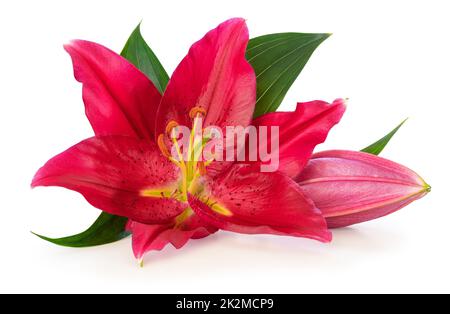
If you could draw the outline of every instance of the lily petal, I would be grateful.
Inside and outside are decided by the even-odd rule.
[[[263,126],[271,127],[275,126],[279,126],[279,170],[291,177],[295,178],[299,175],[309,159],[316,145],[324,142],[331,128],[339,122],[345,111],[345,101],[342,99],[337,99],[331,104],[321,101],[315,101],[298,104],[295,112],[277,112],[266,114],[254,120],[252,124],[258,127]],[[270,146],[271,141],[269,136],[267,145]]]
[[[127,227],[127,230],[132,233],[132,244],[134,255],[138,260],[142,260],[144,255],[148,252],[154,250],[160,251],[169,244],[171,244],[177,249],[181,248],[191,239],[200,239],[208,236],[217,231],[216,228],[206,225],[199,219],[197,215],[193,214],[190,217],[181,223],[176,223],[175,221],[164,224],[160,224],[148,225],[129,220]]]
[[[314,205],[302,192],[296,183],[281,173],[259,173],[259,167],[248,165],[241,165],[235,164],[227,172],[213,180],[205,178],[204,189],[198,193],[189,195],[189,202],[191,207],[202,220],[220,229],[241,233],[252,234],[259,234],[263,233],[281,235],[286,235],[309,238],[327,242],[331,240],[331,235],[327,228],[326,223],[320,212]]]
[[[125,59],[114,52],[98,44],[86,41],[76,40],[65,46],[66,51],[70,54],[73,62],[75,78],[83,84],[83,99],[85,104],[86,114],[94,130],[95,134],[99,136],[114,135],[123,135],[149,139],[154,139],[155,114],[161,99],[161,95],[151,81],[133,65]]]
[[[412,202],[424,196],[430,188],[421,177],[411,170],[399,164],[371,154],[349,151],[327,151],[314,154],[307,166],[302,173],[298,180],[300,186],[307,196],[311,198],[326,218],[330,228],[342,227],[382,217],[398,210]]]
[[[32,182],[32,187],[43,186],[58,186],[73,190],[82,194],[90,204],[108,213],[129,218],[144,223],[165,223],[181,213],[187,206],[169,197],[170,192],[176,189],[177,181],[180,175],[178,168],[162,156],[154,143],[146,140],[140,140],[130,137],[116,136],[90,138],[76,145],[47,162],[37,173]],[[143,197],[142,192],[150,190],[162,192],[155,193],[155,197]]]
[[[245,54],[248,38],[248,30],[244,19],[237,18],[228,20],[206,34],[204,38],[194,44],[187,55],[182,61],[174,72],[165,92],[158,111],[157,128],[157,134],[163,134],[169,121],[175,121],[180,125],[191,127],[192,123],[189,114],[191,109],[195,107],[201,108],[207,112],[204,121],[204,126],[212,126],[224,127],[230,125],[239,125],[246,126],[250,123],[256,100],[256,79],[254,71],[250,64],[246,61]]]

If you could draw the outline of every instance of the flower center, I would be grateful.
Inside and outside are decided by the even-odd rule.
[[[167,158],[179,168],[181,173],[181,180],[174,197],[181,201],[186,202],[188,197],[188,193],[195,193],[199,188],[198,180],[201,176],[206,174],[206,167],[213,161],[203,161],[203,150],[208,141],[203,138],[203,134],[202,123],[206,113],[204,109],[199,107],[194,107],[189,114],[192,121],[192,128],[190,132],[188,141],[183,141],[184,145],[180,145],[179,140],[180,131],[179,124],[175,121],[171,121],[166,125],[166,134],[160,134],[158,138],[158,145],[163,155]],[[172,145],[172,149],[170,152],[166,144],[168,140]]]
[[[182,129],[176,121],[170,121],[166,127],[165,133],[158,136],[157,143],[163,155],[180,169],[181,177],[178,183],[163,188],[153,189],[145,189],[140,192],[142,197],[171,198],[184,203],[188,202],[188,194],[195,194],[201,201],[209,206],[216,213],[226,216],[232,216],[231,212],[208,195],[201,182],[200,178],[206,174],[207,168],[214,160],[215,156],[203,156],[203,152],[207,144],[212,140],[212,135],[203,135],[203,119],[206,115],[205,109],[196,107],[191,110],[189,115],[192,121],[192,129],[185,128],[185,133],[179,131]],[[189,206],[184,212],[175,218],[176,227],[180,225],[193,214],[193,210]],[[179,134],[183,134],[183,139],[179,140]],[[170,143],[171,151],[166,143]]]

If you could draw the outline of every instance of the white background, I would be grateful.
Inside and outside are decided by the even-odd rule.
[[[0,187],[1,226],[0,233],[0,292],[95,292],[226,293],[373,292],[450,292],[449,209],[449,155],[450,25],[448,1],[230,1],[76,1],[0,1],[0,134],[1,138]],[[73,79],[71,62],[61,45],[75,38],[93,40],[120,52],[129,34],[141,19],[143,34],[170,74],[194,41],[222,21],[233,16],[246,17],[252,36],[285,31],[335,33],[317,51],[284,101],[282,109],[293,110],[296,102],[317,99],[332,100],[338,97],[350,97],[347,114],[319,150],[330,148],[360,149],[382,136],[406,117],[411,118],[384,152],[384,156],[406,165],[420,173],[434,189],[427,197],[386,218],[334,232],[334,243],[322,244],[302,239],[267,236],[248,236],[221,232],[205,240],[193,241],[180,251],[170,248],[147,256],[145,268],[140,269],[133,258],[129,239],[109,246],[81,250],[56,247],[31,235],[30,230],[50,236],[64,236],[84,230],[99,213],[74,192],[53,188],[30,190],[29,185],[35,171],[49,158],[93,134],[84,114],[80,85]]]

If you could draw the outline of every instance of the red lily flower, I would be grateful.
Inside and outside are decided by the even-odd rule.
[[[106,212],[130,218],[128,228],[133,234],[133,250],[139,260],[148,250],[159,250],[169,243],[180,249],[189,239],[202,238],[220,229],[249,234],[264,233],[312,238],[324,242],[331,241],[331,234],[321,213],[294,180],[306,164],[316,144],[323,142],[330,128],[339,121],[345,109],[344,101],[338,100],[331,104],[320,102],[300,104],[294,113],[271,113],[252,122],[256,125],[280,125],[280,172],[260,173],[258,163],[244,164],[225,162],[214,162],[209,165],[173,160],[168,152],[171,142],[168,135],[176,125],[192,126],[202,118],[206,126],[246,126],[250,125],[256,99],[256,78],[253,70],[244,57],[249,33],[243,19],[232,19],[221,24],[192,46],[188,54],[176,69],[162,98],[150,81],[130,63],[105,47],[85,41],[75,41],[66,47],[73,60],[76,79],[83,83],[83,97],[87,116],[95,132],[95,137],[83,141],[47,162],[36,174],[31,186],[61,186],[81,193],[90,204]]]

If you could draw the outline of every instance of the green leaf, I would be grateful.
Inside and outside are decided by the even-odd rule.
[[[257,100],[254,117],[277,110],[289,89],[296,79],[317,47],[326,39],[331,35],[329,34],[285,33],[267,35],[251,39],[249,42],[247,50],[247,59],[253,67],[257,76]]]
[[[60,246],[79,248],[95,246],[116,242],[128,236],[130,234],[124,230],[128,219],[121,217],[111,215],[106,213],[102,213],[92,226],[85,231],[79,234],[67,237],[53,239],[35,233],[34,234],[42,239]]]
[[[140,70],[152,81],[161,94],[163,93],[169,80],[169,77],[167,73],[156,56],[147,44],[143,38],[140,31],[140,23],[130,36],[121,54],[125,58],[135,65]]]
[[[406,119],[402,122],[388,134],[379,140],[367,147],[360,151],[375,155],[379,155],[392,138],[406,121],[408,120]]]

